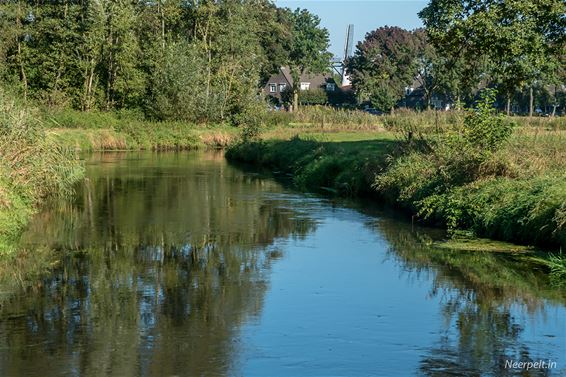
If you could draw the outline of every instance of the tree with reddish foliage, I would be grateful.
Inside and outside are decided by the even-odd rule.
[[[395,105],[404,95],[406,87],[411,85],[415,78],[418,71],[417,53],[422,50],[422,42],[416,33],[397,27],[384,26],[367,34],[365,40],[357,44],[355,55],[348,61],[348,69],[351,74],[352,84],[361,101],[370,101],[373,106],[383,111],[393,111]]]

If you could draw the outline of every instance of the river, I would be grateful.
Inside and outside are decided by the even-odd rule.
[[[547,276],[518,257],[505,253],[463,252],[436,248],[431,242],[444,236],[441,231],[415,227],[363,202],[343,201],[298,192],[267,175],[228,164],[220,151],[171,153],[143,152],[93,154],[86,159],[87,176],[74,197],[51,201],[34,219],[20,242],[28,249],[48,248],[61,255],[60,263],[44,278],[15,293],[0,289],[0,376],[372,376],[566,376],[566,289],[550,285]],[[509,369],[509,361],[553,361],[552,368]]]

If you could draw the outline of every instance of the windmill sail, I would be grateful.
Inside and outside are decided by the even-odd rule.
[[[344,55],[341,74],[342,78],[342,86],[346,86],[351,85],[348,74],[346,68],[346,62],[352,55],[353,48],[354,26],[353,24],[349,24],[347,30],[344,49]]]

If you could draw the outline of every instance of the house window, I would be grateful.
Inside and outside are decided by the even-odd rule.
[[[300,90],[309,90],[310,88],[310,82],[301,82],[300,85]]]
[[[336,87],[336,84],[334,83],[327,83],[326,86],[326,90],[330,92],[335,91]]]
[[[272,93],[276,93],[277,89],[277,88],[276,84],[269,84],[269,92]]]
[[[279,86],[279,92],[284,92],[286,88],[286,84],[284,83],[280,83]]]
[[[431,100],[431,103],[434,109],[438,109],[442,108],[442,101],[439,99],[435,97],[434,96]]]

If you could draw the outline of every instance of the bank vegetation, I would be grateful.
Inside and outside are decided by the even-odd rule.
[[[372,139],[353,141],[336,139],[328,141],[297,137],[290,140],[258,140],[233,146],[226,155],[231,159],[259,164],[292,175],[295,184],[304,188],[333,192],[346,195],[370,195],[404,210],[416,221],[445,227],[452,231],[467,230],[476,235],[520,243],[560,248],[566,247],[566,136],[561,119],[542,124],[499,115],[493,107],[495,96],[494,91],[485,91],[482,99],[475,108],[462,112],[440,113],[441,120],[426,114],[409,117],[399,116],[382,118],[384,131],[375,131]]]
[[[68,148],[57,143],[47,136],[47,131],[37,112],[21,105],[14,99],[0,89],[0,253],[10,252],[22,229],[43,200],[50,195],[72,195],[72,185],[83,176],[83,169],[74,152]]]

